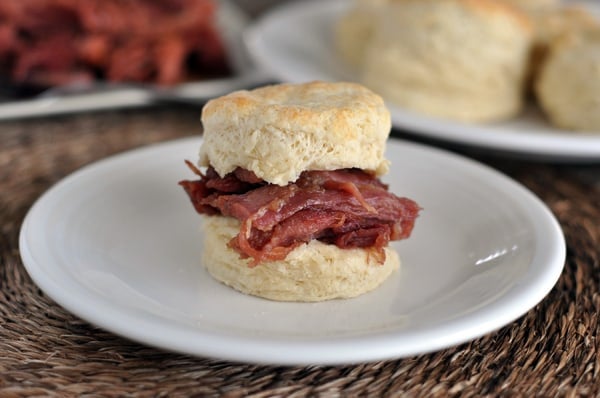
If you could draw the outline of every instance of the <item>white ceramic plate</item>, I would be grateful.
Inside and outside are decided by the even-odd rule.
[[[265,15],[245,32],[245,39],[250,53],[257,65],[281,81],[298,82],[314,80],[358,80],[357,75],[344,66],[335,54],[331,31],[334,21],[353,3],[343,0],[323,0],[319,1],[300,1],[282,6]],[[394,126],[417,134],[451,142],[510,152],[514,154],[532,156],[545,160],[568,161],[600,161],[600,134],[579,133],[557,129],[548,124],[538,110],[532,108],[516,119],[500,123],[481,125],[468,124],[433,118],[405,110],[389,103]],[[584,3],[596,10],[600,10],[596,3]]]
[[[563,267],[566,246],[559,226],[547,208],[531,193],[503,175],[468,159],[415,144],[391,141],[387,151],[394,164],[386,179],[395,193],[415,199],[424,208],[411,239],[394,244],[402,256],[402,268],[375,291],[354,299],[316,303],[278,303],[244,295],[214,281],[200,265],[201,245],[199,219],[177,181],[193,177],[182,160],[195,159],[200,140],[184,139],[122,154],[88,166],[61,181],[40,198],[27,215],[20,234],[20,248],[23,261],[33,280],[56,302],[78,316],[105,329],[140,342],[179,352],[230,360],[282,364],[340,364],[409,356],[448,347],[481,336],[516,319],[538,303],[553,287]]]

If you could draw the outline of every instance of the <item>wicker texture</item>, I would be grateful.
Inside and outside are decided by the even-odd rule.
[[[32,203],[54,183],[79,167],[114,153],[147,144],[200,133],[199,111],[191,109],[158,108],[149,110],[110,112],[1,123],[0,132],[0,396],[254,396],[339,396],[358,395],[381,396],[396,395],[445,397],[450,396],[600,396],[600,341],[598,337],[600,305],[600,189],[583,176],[600,175],[600,168],[592,166],[562,166],[478,157],[523,183],[541,197],[559,219],[567,238],[568,254],[566,268],[557,285],[541,303],[521,318],[498,331],[466,344],[431,354],[399,360],[349,366],[274,367],[232,363],[173,354],[134,343],[94,327],[68,313],[45,296],[32,282],[21,263],[18,248],[18,235],[21,222]]]

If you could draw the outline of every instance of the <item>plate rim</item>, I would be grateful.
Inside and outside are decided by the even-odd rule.
[[[386,101],[392,117],[393,127],[420,136],[473,147],[504,152],[519,156],[534,156],[528,158],[535,160],[551,160],[561,162],[600,162],[600,132],[577,132],[550,126],[552,133],[520,130],[508,126],[502,131],[495,131],[491,125],[466,123],[427,116],[397,106]],[[300,15],[317,12],[329,14],[338,9],[352,5],[344,0],[308,0],[310,1],[283,3],[270,10],[247,27],[242,34],[249,55],[255,64],[279,81],[298,82],[312,79],[293,75],[282,68],[274,67],[268,56],[269,50],[261,44],[264,40],[263,32],[268,25],[284,16],[289,16],[296,13]],[[500,124],[518,120],[518,118],[494,124],[496,128]],[[334,80],[344,80],[343,76],[332,76]],[[578,4],[589,5],[589,2],[580,0]],[[597,10],[600,14],[600,5]]]
[[[185,354],[232,361],[275,365],[337,365],[400,358],[422,354],[457,345],[488,334],[513,321],[529,311],[546,296],[556,283],[563,269],[566,253],[564,237],[557,220],[543,202],[524,186],[490,167],[470,159],[446,151],[396,139],[389,140],[392,146],[399,145],[433,152],[435,156],[443,156],[471,167],[476,167],[485,173],[493,173],[517,190],[522,197],[527,197],[534,209],[545,216],[540,224],[545,224],[554,250],[543,253],[536,252],[537,256],[542,255],[549,264],[541,266],[547,272],[533,276],[535,290],[530,280],[525,286],[518,287],[516,293],[505,303],[507,293],[482,308],[488,308],[488,312],[480,310],[444,322],[441,329],[446,331],[445,337],[440,339],[438,327],[412,337],[412,341],[398,341],[398,331],[377,332],[375,342],[372,335],[328,338],[315,340],[311,338],[298,339],[290,342],[289,338],[274,339],[270,337],[230,335],[201,330],[182,324],[172,325],[163,318],[146,312],[138,316],[128,307],[116,307],[102,295],[87,290],[71,276],[66,275],[77,284],[78,293],[86,293],[95,309],[91,314],[86,300],[73,300],[73,290],[65,289],[49,271],[35,257],[27,241],[34,222],[44,203],[69,185],[78,183],[91,170],[98,170],[116,160],[125,161],[131,156],[142,156],[142,152],[163,150],[168,146],[186,146],[199,144],[197,137],[168,141],[126,151],[92,163],[70,174],[46,191],[33,205],[24,219],[19,236],[19,248],[24,266],[32,279],[51,299],[76,316],[113,333],[147,345]],[[368,350],[352,350],[357,344],[368,344]],[[509,307],[510,311],[489,310],[490,306]],[[515,308],[510,302],[526,303]],[[133,331],[131,325],[138,325]]]

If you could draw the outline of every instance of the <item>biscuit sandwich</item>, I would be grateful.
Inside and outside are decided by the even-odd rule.
[[[414,201],[394,195],[378,177],[388,171],[389,162],[384,156],[385,145],[391,127],[390,116],[381,98],[359,84],[312,82],[303,84],[284,84],[268,86],[249,91],[238,91],[210,101],[203,107],[202,118],[204,130],[198,166],[187,163],[199,178],[179,182],[204,220],[203,264],[215,279],[244,293],[279,301],[317,301],[358,296],[379,286],[399,265],[399,255],[388,245],[389,241],[409,238],[420,209]]]

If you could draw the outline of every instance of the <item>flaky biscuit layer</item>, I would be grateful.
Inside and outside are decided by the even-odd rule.
[[[388,171],[388,162],[384,157],[385,144],[391,127],[390,115],[381,97],[361,85],[350,83],[311,82],[303,84],[283,84],[263,87],[250,91],[243,90],[209,101],[203,109],[202,120],[204,131],[199,166],[213,166],[221,177],[239,167],[253,171],[257,176],[270,183],[285,185],[297,179],[301,172],[308,170],[331,170],[355,167],[381,175]]]

